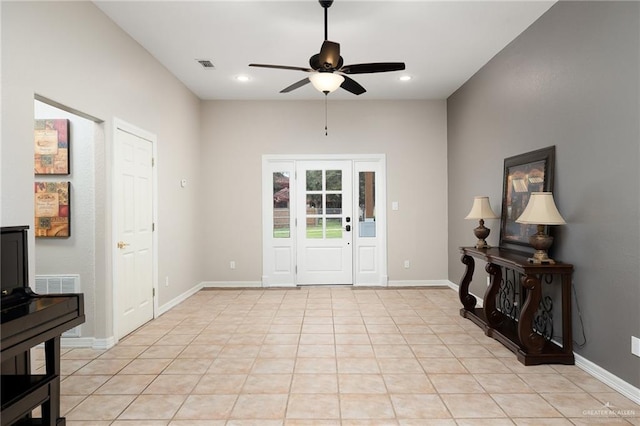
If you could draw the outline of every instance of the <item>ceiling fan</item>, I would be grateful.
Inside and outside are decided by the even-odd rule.
[[[315,88],[326,95],[339,87],[356,95],[360,95],[366,92],[365,88],[347,75],[376,73],[405,70],[405,64],[401,62],[365,63],[362,64],[343,65],[343,59],[340,55],[340,44],[329,40],[327,26],[328,8],[332,6],[333,0],[319,0],[320,5],[324,8],[324,30],[325,36],[320,52],[310,57],[309,62],[310,68],[292,66],[261,64],[249,64],[249,66],[256,67],[292,70],[307,72],[309,76],[283,89],[279,93],[287,93],[299,88],[311,82]]]

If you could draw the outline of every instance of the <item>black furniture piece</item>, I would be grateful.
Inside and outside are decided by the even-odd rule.
[[[30,290],[28,282],[27,226],[1,228],[0,266],[1,302],[0,340],[1,356],[1,425],[66,425],[65,419],[60,416],[60,338],[61,334],[85,321],[83,299],[83,294],[38,295]],[[44,374],[30,374],[30,349],[44,342],[46,367]],[[37,407],[41,407],[42,418],[32,418],[31,412]]]
[[[558,262],[554,264],[535,264],[528,261],[529,254],[501,248],[492,248],[478,249],[474,247],[461,247],[462,263],[467,266],[459,286],[459,297],[463,307],[460,311],[460,315],[469,319],[481,328],[487,336],[493,337],[517,355],[518,360],[525,365],[552,364],[574,364],[571,313],[571,292],[573,265]],[[561,298],[562,346],[552,341],[553,331],[546,332],[547,324],[553,323],[552,312],[548,307],[549,299],[543,297],[542,284],[555,285],[558,280],[553,279],[558,277],[561,288]],[[482,308],[476,307],[477,300],[468,290],[473,277],[475,266],[474,258],[487,262],[485,269],[490,276],[490,283],[485,292]],[[520,285],[518,297],[510,301],[510,310],[500,306],[500,300],[504,298],[506,285]]]

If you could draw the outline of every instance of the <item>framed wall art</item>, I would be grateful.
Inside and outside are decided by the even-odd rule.
[[[34,173],[37,175],[67,175],[70,173],[69,168],[69,120],[65,119],[37,119],[34,123]]]
[[[35,182],[35,238],[68,237],[71,235],[70,230],[70,182]]]
[[[524,249],[530,246],[528,241],[530,235],[536,233],[536,225],[526,225],[515,222],[526,207],[532,192],[553,191],[553,179],[555,163],[555,146],[545,148],[504,159],[504,171],[500,239],[500,246],[517,249]],[[545,228],[545,232],[550,231]],[[513,245],[517,247],[509,247]]]

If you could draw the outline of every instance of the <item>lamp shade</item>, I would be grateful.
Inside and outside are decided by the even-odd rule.
[[[330,93],[334,91],[344,82],[345,78],[341,75],[337,73],[329,72],[314,72],[309,75],[309,78],[313,86],[319,91],[326,93]]]
[[[485,196],[475,196],[473,204],[471,210],[465,219],[494,219],[498,217],[491,208],[489,201],[489,197]]]
[[[547,225],[561,225],[566,223],[560,214],[555,204],[553,196],[551,192],[532,192],[528,203],[524,211],[516,221],[517,223]]]

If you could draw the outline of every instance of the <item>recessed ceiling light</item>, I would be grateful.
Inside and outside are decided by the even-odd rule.
[[[399,77],[399,80],[402,81],[409,81],[413,78],[409,75],[403,75]]]
[[[239,75],[235,77],[236,80],[240,82],[248,82],[250,79],[250,77],[245,75]]]

